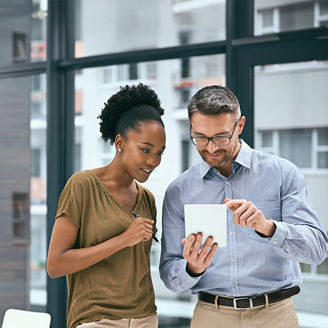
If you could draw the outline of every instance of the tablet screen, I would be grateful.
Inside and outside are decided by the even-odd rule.
[[[187,238],[190,234],[195,233],[202,232],[203,236],[203,244],[209,235],[213,236],[213,242],[217,242],[220,247],[225,247],[226,245],[227,216],[227,207],[223,204],[184,204],[185,222],[185,237]]]

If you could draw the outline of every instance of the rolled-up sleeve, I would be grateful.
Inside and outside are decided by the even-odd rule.
[[[175,292],[179,292],[188,290],[197,284],[201,277],[191,277],[186,271],[187,262],[182,255],[183,247],[181,242],[185,235],[183,205],[180,199],[180,192],[177,184],[171,184],[167,190],[164,199],[162,217],[162,244],[160,264],[160,276],[167,288]]]

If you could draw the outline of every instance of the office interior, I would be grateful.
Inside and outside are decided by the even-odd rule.
[[[7,308],[14,308],[51,313],[51,328],[66,327],[66,278],[50,279],[46,272],[47,251],[59,195],[68,178],[75,172],[108,164],[115,155],[115,149],[100,138],[98,116],[104,102],[122,86],[143,83],[151,86],[158,94],[165,109],[164,121],[167,134],[167,148],[161,164],[144,185],[154,193],[158,210],[158,235],[161,235],[161,207],[166,187],[172,180],[199,160],[199,155],[189,140],[189,126],[186,107],[189,99],[197,90],[207,85],[217,84],[229,87],[238,96],[243,114],[247,119],[242,137],[249,145],[291,160],[299,167],[306,179],[310,199],[324,227],[328,230],[328,0],[95,0],[3,0],[0,5],[0,324]],[[328,328],[328,259],[318,266],[301,264],[304,280],[300,294],[293,298],[301,328]],[[186,292],[177,294],[168,290],[160,280],[158,271],[160,244],[153,244],[151,252],[151,267],[159,318],[159,327],[189,327],[196,296]]]

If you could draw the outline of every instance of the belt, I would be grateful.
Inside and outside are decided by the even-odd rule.
[[[281,301],[294,295],[299,294],[300,290],[299,286],[295,286],[290,288],[286,289],[279,290],[274,292],[270,292],[265,294],[257,295],[246,297],[226,297],[218,295],[209,294],[204,292],[199,292],[198,296],[198,300],[214,304],[233,307],[237,310],[240,310],[254,307],[264,305],[266,304],[266,294],[267,296],[269,304]]]

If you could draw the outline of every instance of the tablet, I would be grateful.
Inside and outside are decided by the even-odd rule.
[[[217,242],[220,247],[226,247],[227,216],[227,208],[225,204],[184,204],[185,224],[185,236],[187,237],[191,234],[201,232],[203,233],[203,244],[209,235],[213,236],[213,242]]]

